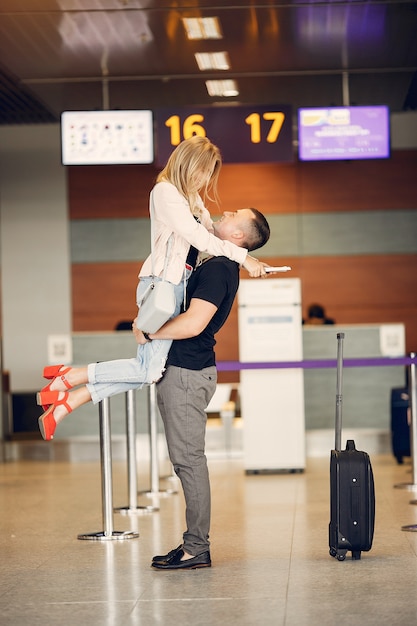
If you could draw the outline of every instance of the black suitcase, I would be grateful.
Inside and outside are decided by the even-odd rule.
[[[408,387],[391,388],[391,435],[392,451],[394,456],[399,464],[403,464],[403,457],[407,457],[411,456],[410,441],[409,408],[410,406],[409,391]]]
[[[354,441],[348,439],[345,450],[341,451],[342,391],[343,346],[344,333],[338,333],[336,410],[335,449],[331,451],[330,464],[330,510],[329,541],[330,555],[341,561],[345,560],[347,552],[351,551],[353,559],[361,559],[361,551],[369,551],[372,546],[375,516],[375,499],[373,474],[369,456],[366,452],[356,450]]]

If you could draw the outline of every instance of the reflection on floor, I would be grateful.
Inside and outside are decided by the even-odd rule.
[[[417,533],[403,531],[401,526],[417,523],[417,507],[410,504],[415,492],[395,485],[413,482],[409,464],[399,465],[389,454],[372,457],[376,481],[377,515],[373,549],[359,560],[339,562],[329,556],[327,532],[329,516],[328,458],[309,458],[305,474],[245,475],[241,458],[210,458],[213,500],[212,569],[177,572],[159,572],[150,568],[151,557],[179,545],[184,527],[183,498],[167,462],[161,468],[160,493],[151,497],[145,493],[150,489],[148,464],[138,468],[139,489],[138,506],[156,506],[158,510],[113,515],[114,531],[137,531],[140,537],[118,541],[81,541],[78,534],[103,531],[100,466],[99,462],[15,461],[0,464],[1,556],[0,593],[0,623],[4,626],[71,626],[78,624],[105,626],[145,625],[242,626],[327,626],[355,624],[410,626],[417,623]],[[126,462],[113,462],[113,506],[126,507],[128,496]]]

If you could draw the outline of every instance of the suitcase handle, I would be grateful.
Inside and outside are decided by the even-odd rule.
[[[343,333],[337,333],[337,340],[338,344],[337,349],[337,369],[336,392],[336,404],[335,427],[335,450],[339,451],[341,450],[342,422],[342,385],[343,363],[343,342],[345,334]]]

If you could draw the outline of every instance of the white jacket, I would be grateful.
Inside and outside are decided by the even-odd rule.
[[[173,232],[170,259],[167,270],[166,279],[176,285],[181,281],[190,244],[202,252],[217,256],[225,256],[241,264],[245,261],[248,251],[228,241],[221,240],[207,229],[212,229],[212,222],[209,211],[205,208],[201,199],[201,209],[200,224],[196,221],[190,210],[189,203],[178,191],[174,185],[168,182],[158,182],[152,190],[150,196],[150,212],[154,217],[154,273],[158,276],[162,274],[165,259],[166,243]],[[139,276],[150,276],[152,272],[151,254],[149,255],[142,266]]]

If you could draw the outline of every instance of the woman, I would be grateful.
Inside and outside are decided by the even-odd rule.
[[[265,275],[264,264],[248,255],[248,250],[218,238],[213,233],[213,222],[204,202],[208,200],[217,202],[217,190],[218,178],[222,163],[219,149],[205,137],[193,136],[180,144],[172,153],[165,167],[159,174],[150,195],[150,205],[154,228],[153,269],[156,278],[161,276],[164,266],[167,242],[172,234],[170,258],[165,279],[175,284],[176,308],[173,316],[177,316],[185,296],[186,283],[197,262],[198,251],[217,256],[225,256],[239,263],[254,277]],[[52,440],[57,424],[67,415],[80,405],[90,401],[97,403],[107,397],[155,382],[161,378],[172,340],[157,340],[138,346],[136,358],[116,360],[91,364],[81,368],[58,366],[45,367],[43,376],[51,382],[42,389],[38,396],[38,404],[42,405],[44,412],[39,419],[39,427],[44,440]],[[137,292],[138,303],[152,280],[152,259],[150,254],[140,270]],[[67,391],[80,384],[87,385],[73,392],[70,399]]]

